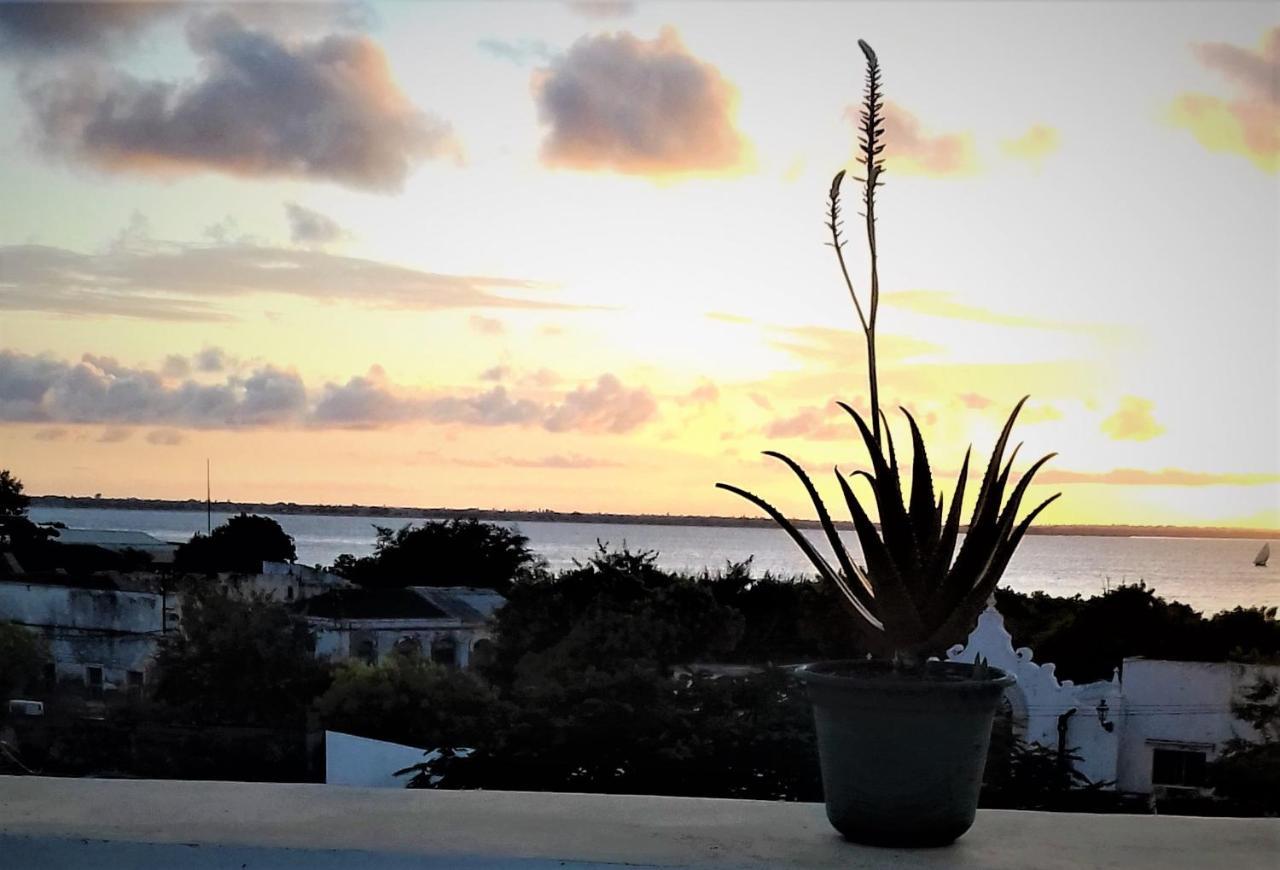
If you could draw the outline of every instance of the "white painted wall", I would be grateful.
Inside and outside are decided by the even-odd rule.
[[[14,621],[42,634],[48,640],[58,680],[85,680],[88,665],[103,667],[104,689],[126,687],[128,671],[145,672],[155,652],[164,625],[162,596],[156,593],[90,589],[15,582],[0,582],[0,621]]]
[[[1121,790],[1139,793],[1152,793],[1152,750],[1159,748],[1204,750],[1208,761],[1217,757],[1226,741],[1235,738],[1254,740],[1259,738],[1251,726],[1235,718],[1231,711],[1232,703],[1262,676],[1280,677],[1280,667],[1224,663],[1183,662],[1133,658],[1124,660],[1122,675],[1124,703],[1122,737],[1118,777]]]
[[[1058,725],[1060,716],[1075,711],[1067,720],[1065,744],[1081,758],[1075,768],[1093,782],[1115,782],[1117,778],[1117,761],[1120,745],[1120,728],[1116,721],[1121,705],[1121,688],[1117,679],[1078,686],[1071,681],[1058,681],[1053,663],[1037,664],[1029,647],[1014,648],[1003,618],[991,605],[981,615],[966,644],[953,646],[948,652],[947,660],[972,663],[980,654],[991,665],[1010,673],[1018,682],[1004,694],[1012,707],[1015,734],[1025,740],[1056,750],[1059,740]],[[1107,713],[1104,719],[1099,710],[1104,702]],[[1112,724],[1110,732],[1104,723]]]
[[[394,777],[394,772],[426,760],[426,751],[412,746],[360,737],[339,732],[325,731],[326,784],[335,785],[382,788],[404,788],[410,776]]]

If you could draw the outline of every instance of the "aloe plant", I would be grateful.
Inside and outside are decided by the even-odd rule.
[[[888,420],[880,409],[875,343],[879,296],[875,201],[883,170],[883,106],[879,60],[868,43],[858,40],[867,64],[867,89],[860,125],[859,162],[863,164],[863,213],[870,256],[869,293],[865,307],[858,296],[844,260],[840,197],[845,171],[837,173],[830,187],[827,224],[842,275],[852,299],[866,340],[870,394],[870,425],[855,409],[842,402],[838,404],[852,418],[870,457],[871,471],[858,470],[847,476],[834,469],[866,564],[855,564],[813,482],[797,461],[773,450],[764,454],[783,462],[796,474],[813,503],[835,558],[834,566],[778,509],[754,493],[723,482],[716,485],[757,505],[791,536],[824,580],[839,589],[870,649],[905,663],[916,662],[966,636],[989,599],[1017,547],[1035,518],[1061,494],[1045,499],[1018,522],[1024,496],[1036,472],[1055,454],[1040,458],[1010,487],[1012,469],[1018,447],[1004,460],[1012,429],[1026,397],[1017,403],[1000,433],[983,475],[964,539],[960,543],[961,509],[967,483],[971,450],[966,453],[948,510],[944,495],[936,497],[924,439],[913,416],[903,408],[912,435],[911,491],[906,495]],[[878,529],[850,483],[860,477],[868,483],[879,520]]]

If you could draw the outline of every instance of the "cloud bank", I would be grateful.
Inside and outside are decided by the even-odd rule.
[[[602,170],[641,175],[673,175],[724,172],[742,165],[747,144],[732,122],[738,93],[716,68],[689,53],[673,28],[664,28],[656,40],[646,41],[626,32],[584,37],[549,65],[535,72],[533,88],[540,116],[549,129],[542,146],[542,159],[548,166],[585,170]]]
[[[387,309],[424,310],[451,308],[574,308],[567,305],[500,295],[493,291],[536,290],[543,286],[527,280],[434,273],[317,251],[236,244],[207,246],[151,245],[138,250],[114,250],[99,254],[85,254],[59,248],[34,245],[0,246],[0,310],[35,311],[77,316],[104,315],[174,321],[226,321],[234,318],[217,303],[223,299],[257,293],[299,296],[322,302],[346,302]]]
[[[1170,115],[1174,123],[1189,130],[1201,145],[1209,150],[1238,154],[1247,158],[1263,171],[1280,172],[1280,25],[1264,34],[1260,50],[1255,50],[1226,43],[1201,43],[1192,47],[1197,59],[1207,68],[1217,73],[1234,87],[1236,94],[1231,100],[1198,93],[1181,94],[1172,104]]]
[[[286,177],[330,181],[360,189],[387,192],[400,190],[414,163],[433,157],[459,157],[459,147],[448,124],[414,108],[395,82],[382,49],[367,36],[338,34],[310,41],[294,41],[247,27],[229,12],[195,16],[188,25],[188,44],[200,60],[200,76],[184,83],[141,80],[127,74],[86,67],[60,77],[23,79],[22,94],[34,117],[42,150],[87,162],[105,170],[174,175],[211,171],[246,177]]]
[[[342,384],[328,382],[318,391],[309,391],[298,373],[265,364],[245,374],[229,373],[214,381],[170,376],[160,371],[123,365],[113,358],[85,354],[77,363],[0,349],[0,422],[63,424],[99,424],[115,427],[146,425],[159,429],[229,429],[262,427],[377,428],[409,423],[539,427],[549,432],[628,433],[655,418],[658,404],[648,389],[625,386],[615,375],[606,374],[551,401],[516,395],[500,384],[482,392],[451,394],[408,389],[393,384],[379,366]],[[155,438],[174,444],[169,432]]]

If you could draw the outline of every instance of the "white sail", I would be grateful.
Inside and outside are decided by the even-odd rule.
[[[1257,555],[1254,562],[1255,565],[1261,567],[1265,567],[1270,555],[1270,550],[1269,543],[1264,543]]]

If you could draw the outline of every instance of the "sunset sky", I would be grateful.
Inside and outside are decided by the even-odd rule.
[[[688,3],[0,4],[0,300],[0,458],[33,492],[202,499],[207,456],[215,499],[738,515],[754,509],[712,486],[720,479],[754,489],[794,515],[812,516],[794,477],[758,452],[783,449],[823,480],[866,463],[854,429],[833,402],[867,403],[865,355],[855,315],[824,234],[824,198],[834,172],[854,166],[864,38],[879,52],[889,104],[887,166],[880,198],[882,402],[915,411],[948,491],[967,444],[984,453],[1015,400],[1032,395],[1017,434],[1025,458],[1058,451],[1033,493],[1064,492],[1042,522],[1280,527],[1280,23],[1275,3]],[[848,251],[857,288],[866,289],[866,251],[852,221]]]

